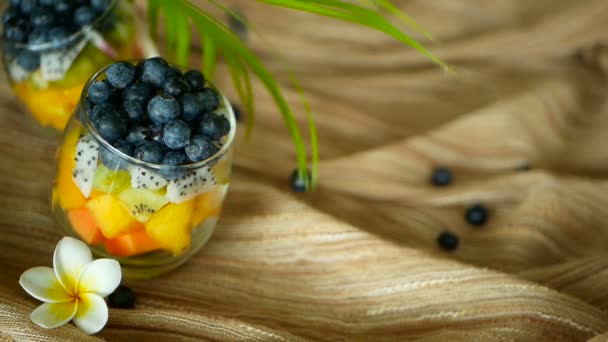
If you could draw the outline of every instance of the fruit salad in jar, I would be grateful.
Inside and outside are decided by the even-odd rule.
[[[56,131],[62,131],[78,102],[84,85],[90,76],[104,66],[118,59],[136,59],[144,57],[144,46],[149,46],[149,40],[137,29],[134,4],[130,1],[120,0],[11,0],[5,2],[5,7],[2,13],[2,59],[4,68],[12,87],[20,100],[39,123]]]
[[[159,56],[141,61],[135,65],[129,62],[116,62],[98,72],[86,85],[77,109],[67,126],[57,157],[57,170],[52,196],[54,217],[67,233],[86,242],[97,255],[114,258],[121,262],[126,275],[132,277],[152,277],[177,267],[200,249],[208,240],[214,229],[228,188],[232,154],[232,144],[236,128],[234,115],[228,101],[209,83],[199,71],[191,70],[187,71],[171,66]]]

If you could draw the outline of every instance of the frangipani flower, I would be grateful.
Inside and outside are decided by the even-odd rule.
[[[21,276],[19,283],[29,294],[39,300],[46,302],[33,311],[30,316],[31,320],[39,326],[50,329],[64,325],[73,320],[76,326],[88,334],[98,333],[105,325],[108,319],[108,309],[104,298],[113,292],[121,282],[122,275],[120,266],[117,261],[109,259],[98,259],[93,261],[90,249],[82,241],[69,237],[64,237],[58,244],[55,250],[53,259],[54,269],[47,267],[34,267],[24,272]]]

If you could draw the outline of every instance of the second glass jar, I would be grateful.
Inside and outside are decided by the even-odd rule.
[[[138,28],[133,1],[113,0],[108,2],[108,7],[90,24],[81,27],[73,33],[61,37],[33,38],[33,32],[37,30],[48,36],[54,34],[53,27],[44,30],[33,28],[26,30],[30,35],[28,40],[20,42],[11,41],[3,33],[2,48],[2,60],[5,71],[13,89],[20,100],[38,123],[49,131],[58,133],[62,132],[77,104],[86,81],[99,69],[115,60],[129,60],[143,58],[150,46],[147,34]],[[12,25],[21,25],[28,29],[29,22],[20,19],[15,23],[9,20],[4,23],[3,29],[7,30]],[[64,20],[63,18],[55,18],[55,21]],[[5,13],[12,9],[5,7]]]

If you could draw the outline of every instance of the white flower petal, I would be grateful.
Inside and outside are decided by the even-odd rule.
[[[59,303],[45,303],[41,305],[32,312],[30,316],[31,320],[36,324],[42,327],[49,329],[55,328],[63,325],[69,322],[76,315],[78,305],[75,299],[74,301]]]
[[[92,255],[90,250],[84,242],[70,237],[64,237],[58,244],[55,250],[53,262],[55,273],[59,281],[69,293],[74,294],[76,289],[77,282],[83,269],[92,259]]]
[[[116,260],[108,259],[100,259],[90,262],[82,272],[78,284],[78,293],[95,293],[102,297],[105,297],[111,294],[120,284],[122,277],[120,264]]]
[[[20,278],[19,283],[25,291],[38,300],[49,303],[56,303],[70,301],[74,299],[64,288],[59,282],[53,270],[49,267],[35,267],[29,269],[22,274]]]
[[[95,294],[89,293],[79,294],[79,303],[77,312],[73,319],[76,325],[87,334],[94,334],[98,332],[106,325],[108,318],[108,309],[106,303],[103,298]]]

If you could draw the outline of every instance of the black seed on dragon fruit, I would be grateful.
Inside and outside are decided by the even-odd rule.
[[[95,173],[98,163],[100,146],[92,136],[87,135],[80,138],[76,145],[76,150],[74,158],[75,160],[75,164],[72,175],[73,180],[85,198],[89,197],[92,189]]]
[[[173,203],[180,203],[184,202],[210,190],[215,186],[216,182],[215,176],[209,167],[204,167],[198,170],[186,173],[177,178],[170,181],[167,187],[166,198]]]
[[[157,173],[141,167],[137,166],[131,168],[130,172],[131,176],[131,184],[132,188],[138,189],[157,190],[165,187],[168,183],[166,179]]]

